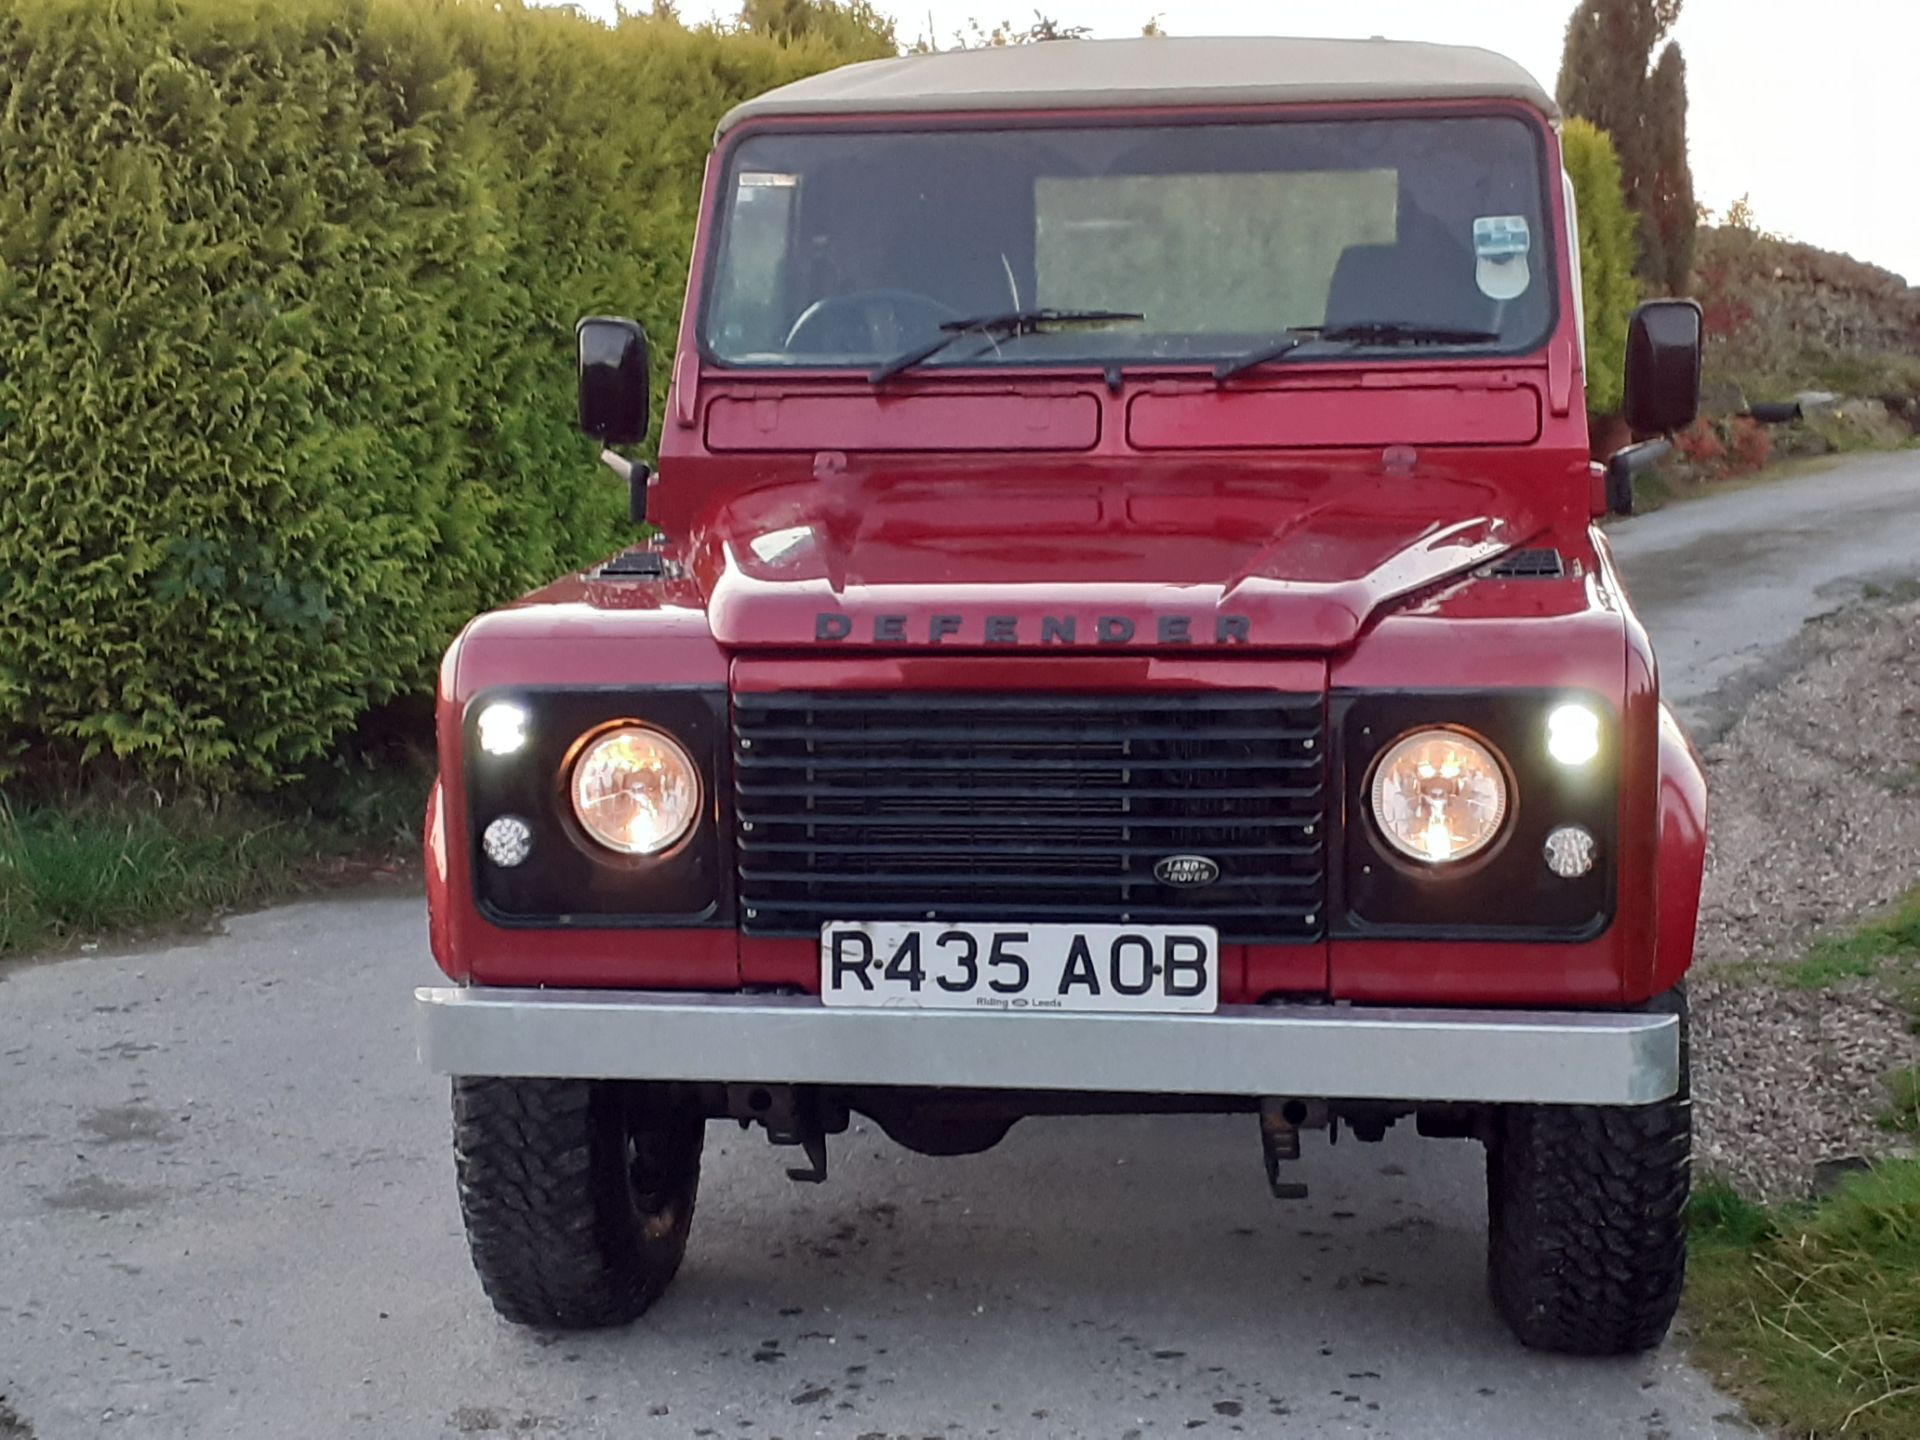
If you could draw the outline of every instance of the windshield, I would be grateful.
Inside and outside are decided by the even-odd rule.
[[[713,359],[742,366],[879,366],[982,317],[1046,310],[1138,312],[1139,320],[987,328],[940,347],[923,366],[1220,361],[1246,353],[1297,327],[1381,327],[1337,351],[1512,353],[1537,347],[1552,325],[1554,285],[1539,136],[1517,117],[1415,118],[996,130],[761,134],[736,147],[723,186],[718,257],[703,317],[703,341]]]

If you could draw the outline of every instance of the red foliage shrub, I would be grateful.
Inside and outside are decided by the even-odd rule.
[[[1675,452],[1698,479],[1711,481],[1752,473],[1764,468],[1772,458],[1772,439],[1765,427],[1749,418],[1741,417],[1717,421],[1701,418],[1674,438]]]
[[[1713,421],[1701,418],[1675,437],[1675,449],[1688,463],[1699,469],[1711,471],[1717,468],[1726,457],[1726,447]]]
[[[1739,474],[1751,473],[1765,468],[1772,456],[1772,438],[1764,426],[1749,418],[1737,418],[1730,422],[1727,465],[1728,473]]]

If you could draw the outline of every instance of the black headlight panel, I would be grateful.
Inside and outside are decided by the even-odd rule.
[[[555,689],[504,687],[476,695],[464,712],[464,774],[476,902],[488,919],[504,926],[644,926],[731,925],[731,879],[723,848],[729,825],[725,690],[715,687],[642,691],[624,687]],[[631,796],[621,777],[632,777]]]
[[[1584,940],[1601,933],[1611,921],[1615,905],[1619,803],[1619,716],[1596,696],[1562,689],[1488,692],[1335,692],[1329,705],[1343,800],[1343,856],[1331,909],[1334,937]]]

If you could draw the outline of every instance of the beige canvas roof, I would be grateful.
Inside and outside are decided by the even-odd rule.
[[[850,65],[779,88],[734,108],[720,122],[718,135],[751,118],[887,113],[1321,103],[1394,99],[1506,99],[1522,101],[1557,119],[1555,102],[1519,64],[1485,49],[1392,41],[1215,37],[1056,42],[907,56]]]

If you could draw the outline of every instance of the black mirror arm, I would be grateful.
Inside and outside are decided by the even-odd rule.
[[[1671,451],[1673,445],[1669,439],[1661,437],[1632,444],[1616,452],[1608,461],[1605,472],[1606,497],[1609,510],[1614,514],[1629,515],[1634,514],[1634,489],[1637,476],[1654,465]]]
[[[608,448],[602,448],[600,460],[629,486],[629,519],[636,525],[646,524],[647,486],[653,472],[647,462],[629,460]]]

